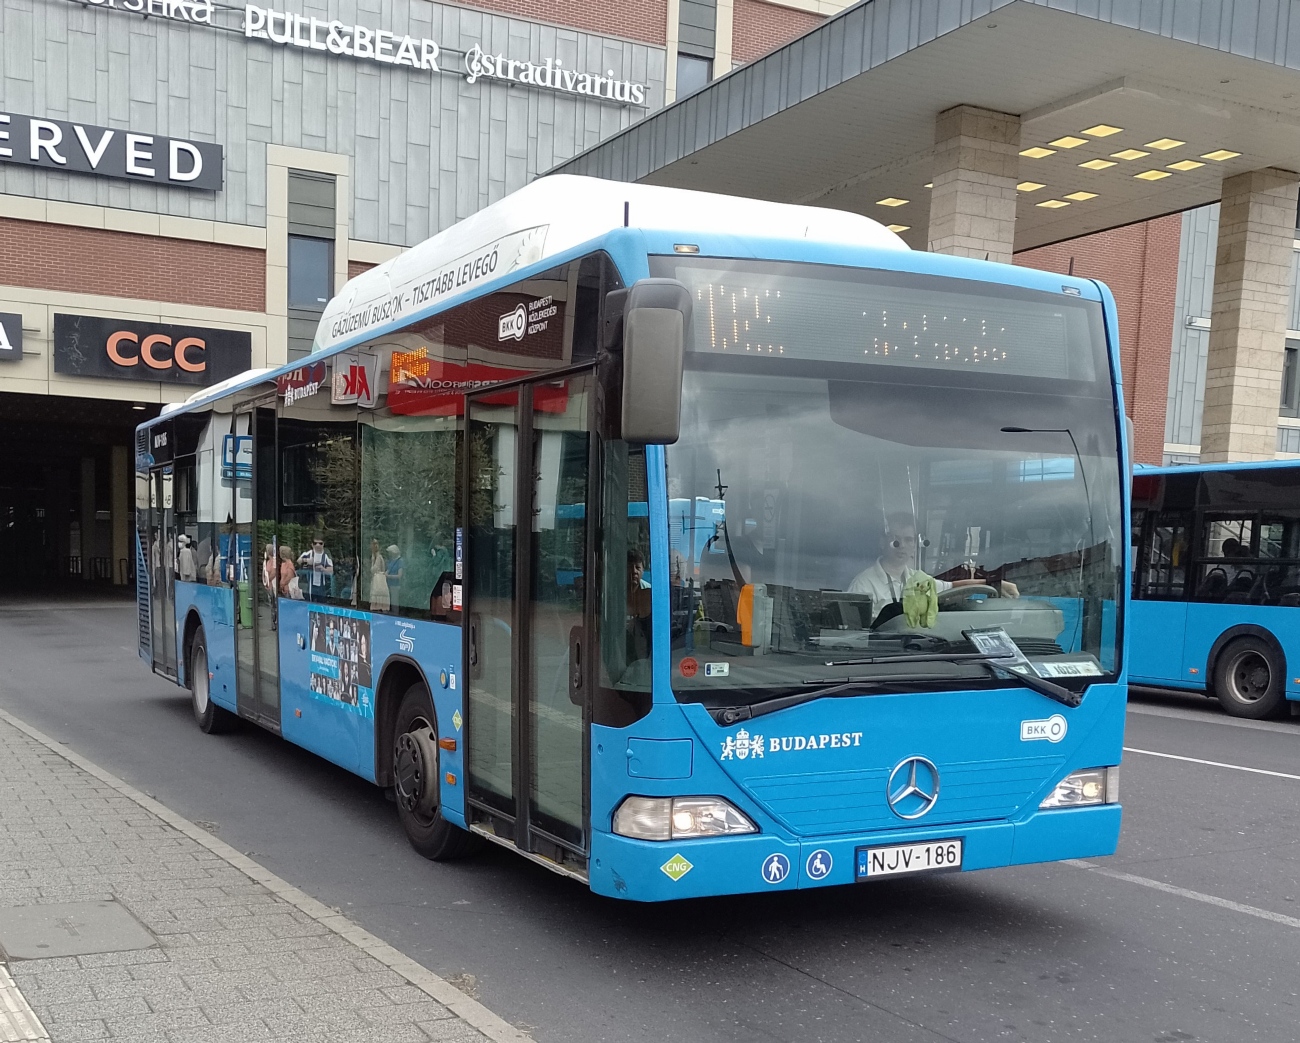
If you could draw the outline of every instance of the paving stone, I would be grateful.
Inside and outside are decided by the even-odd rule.
[[[59,903],[102,903],[127,916],[150,947],[11,961],[10,970],[19,988],[57,1043],[112,1039],[141,1043],[422,1043],[485,1043],[486,1037],[355,944],[281,898],[173,826],[8,723],[0,719],[0,790],[5,796],[0,828],[0,923],[18,907],[41,907]]]

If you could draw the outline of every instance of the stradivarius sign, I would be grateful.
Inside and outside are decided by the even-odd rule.
[[[534,63],[486,51],[476,42],[458,60],[448,63],[437,41],[363,24],[356,24],[249,4],[240,9],[215,4],[213,0],[83,0],[91,5],[173,21],[230,30],[234,25],[217,25],[215,19],[240,18],[239,29],[246,38],[261,40],[273,45],[291,47],[426,72],[459,74],[469,83],[485,80],[544,89],[609,102],[645,107],[648,85],[616,77],[614,69],[599,73],[566,68],[562,59],[553,56]]]

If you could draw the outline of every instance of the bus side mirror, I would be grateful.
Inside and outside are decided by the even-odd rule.
[[[672,444],[679,438],[684,356],[692,329],[692,304],[689,290],[675,279],[648,278],[636,282],[627,293],[623,322],[623,376],[621,402],[621,433],[623,440],[633,445]]]

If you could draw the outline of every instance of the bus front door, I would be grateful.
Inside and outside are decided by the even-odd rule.
[[[153,470],[151,476],[151,526],[148,555],[150,574],[153,662],[155,670],[173,679],[177,678],[177,660],[174,581],[177,552],[173,492],[173,468],[170,464]]]
[[[468,534],[466,592],[467,751],[471,823],[512,841],[516,846],[581,872],[588,848],[587,719],[582,700],[570,697],[570,673],[587,669],[580,660],[586,605],[585,574],[589,529],[592,387],[591,373],[581,373],[558,380],[539,381],[467,398],[464,529]]]

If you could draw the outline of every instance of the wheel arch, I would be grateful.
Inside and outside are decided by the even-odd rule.
[[[204,624],[201,614],[196,607],[190,606],[187,611],[182,632],[181,657],[178,666],[178,677],[182,687],[188,687],[190,682],[188,675],[189,664],[195,634]]]
[[[414,683],[423,683],[432,696],[432,689],[422,668],[415,660],[403,655],[392,655],[383,663],[375,689],[375,699],[374,758],[376,783],[381,786],[392,786],[392,743],[388,740],[402,697]]]
[[[1229,628],[1219,635],[1213,644],[1207,657],[1206,670],[1206,690],[1213,693],[1215,672],[1218,661],[1224,650],[1235,640],[1245,637],[1251,637],[1261,640],[1270,646],[1282,663],[1284,685],[1287,675],[1287,661],[1284,649],[1275,635],[1268,628],[1254,624],[1238,624]]]

